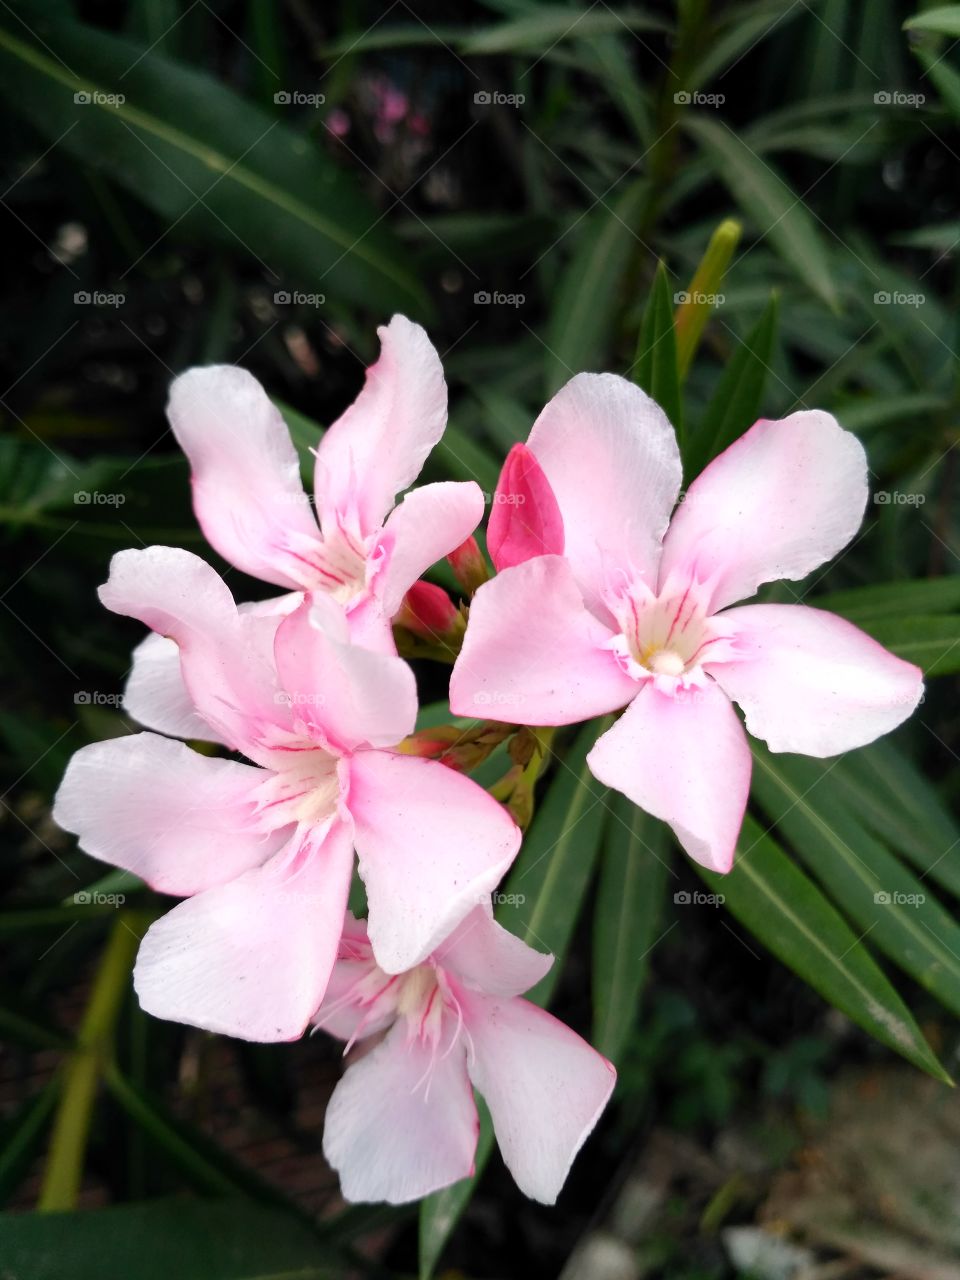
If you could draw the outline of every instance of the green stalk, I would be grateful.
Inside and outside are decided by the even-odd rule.
[[[66,1211],[75,1209],[82,1178],[93,1108],[100,1079],[112,1055],[115,1027],[140,938],[130,925],[138,918],[127,912],[116,919],[108,939],[73,1050],[63,1069],[61,1091],[37,1207],[42,1212]]]

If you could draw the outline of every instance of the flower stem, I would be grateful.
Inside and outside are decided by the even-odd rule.
[[[106,945],[74,1047],[63,1068],[61,1090],[37,1206],[39,1212],[64,1211],[75,1208],[82,1178],[93,1107],[100,1079],[112,1054],[114,1030],[141,936],[132,925],[139,922],[133,913],[123,913],[115,921]]]

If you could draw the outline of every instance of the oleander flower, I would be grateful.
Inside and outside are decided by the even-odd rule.
[[[414,676],[400,657],[351,644],[344,609],[328,593],[294,595],[239,611],[225,583],[209,565],[183,549],[155,548],[117,553],[100,597],[108,609],[137,618],[176,644],[194,723],[253,763],[203,755],[170,738],[146,732],[86,746],[72,758],[56,799],[53,817],[92,855],[142,876],[155,889],[187,899],[150,927],[140,948],[134,980],[143,1008],[158,1016],[261,1042],[297,1038],[317,1008],[335,960],[356,851],[368,898],[371,944],[382,969],[400,972],[420,963],[499,880],[519,848],[520,832],[503,808],[474,782],[436,762],[390,750],[413,730],[418,709]]]
[[[482,490],[473,482],[438,482],[414,489],[395,507],[396,496],[413,484],[447,424],[447,390],[439,356],[421,327],[399,315],[378,330],[382,349],[355,401],[325,432],[315,451],[315,518],[301,482],[298,457],[285,422],[254,376],[230,365],[190,369],[171,385],[168,414],[172,430],[191,463],[195,514],[208,541],[227,561],[249,574],[291,591],[329,592],[350,615],[352,635],[371,647],[392,649],[390,623],[409,587],[432,565],[459,546],[481,522],[484,505]]]
[[[556,1018],[520,996],[544,976],[554,957],[540,954],[496,924],[486,898],[423,963],[402,974],[387,974],[378,966],[367,938],[366,925],[348,915],[327,995],[316,1016],[316,1026],[353,1044],[369,1040],[374,1046],[348,1068],[328,1104],[323,1142],[324,1155],[339,1175],[346,1200],[402,1203],[420,1198],[472,1174],[479,1127],[473,1087],[485,1098],[504,1161],[524,1194],[550,1205],[556,1200],[575,1157],[605,1107],[617,1079],[614,1066]]]
[[[453,712],[537,725],[569,724],[626,707],[624,714],[596,743],[587,760],[595,776],[671,826],[688,855],[716,872],[730,870],[749,790],[752,754],[733,703],[740,705],[749,732],[772,749],[824,757],[858,748],[891,730],[911,714],[923,691],[921,670],[895,656],[850,623],[830,613],[800,604],[758,603],[730,608],[776,579],[799,580],[844,549],[860,527],[867,496],[867,464],[861,443],[822,411],[799,411],[780,421],[761,420],[708,465],[678,502],[682,467],[673,429],[662,410],[638,388],[615,374],[575,376],[546,406],[523,445],[508,460],[491,516],[491,552],[502,571],[475,594],[462,650],[452,674],[450,699]]]

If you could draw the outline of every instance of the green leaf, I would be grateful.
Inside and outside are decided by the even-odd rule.
[[[0,1213],[0,1251],[7,1280],[94,1280],[120,1276],[125,1280],[256,1280],[339,1280],[344,1266],[295,1217],[242,1200],[198,1201],[180,1197],[78,1212],[41,1214]]]
[[[582,725],[568,752],[557,756],[557,768],[502,890],[505,900],[496,913],[499,923],[538,950],[552,952],[556,959],[549,973],[524,997],[546,1007],[560,976],[562,965],[598,855],[603,823],[609,809],[608,790],[594,779],[585,761],[589,751],[611,722],[610,717]]]
[[[904,22],[903,29],[909,31],[926,31],[960,38],[960,5],[947,5],[921,12]]]
[[[929,47],[931,41],[927,40],[923,45],[918,45],[914,51],[918,59],[925,69],[925,73],[940,92],[949,110],[954,117],[960,119],[960,75],[940,54]]]
[[[807,284],[832,310],[837,310],[837,298],[832,267],[822,238],[812,214],[775,170],[762,160],[728,127],[688,112],[682,122],[687,131],[699,142],[711,160],[718,180],[725,184],[745,215],[759,228],[761,240],[768,238],[780,255],[794,270],[801,282]]]
[[[691,435],[687,450],[690,477],[694,478],[710,461],[727,447],[757,420],[773,350],[778,318],[778,295],[772,294],[763,315],[744,341],[737,339],[737,349],[725,369],[697,431]]]
[[[537,6],[534,11],[470,35],[458,43],[461,51],[468,54],[490,54],[529,51],[542,53],[565,39],[583,39],[595,35],[637,30],[666,30],[668,25],[644,12],[630,9],[614,11],[605,7],[576,8],[561,6]]]
[[[546,392],[551,397],[574,373],[606,367],[610,358],[610,340],[623,305],[622,288],[630,258],[637,244],[635,229],[649,186],[645,179],[631,183],[610,206],[604,204],[586,218],[577,240],[577,246],[561,278],[554,303],[546,341]]]
[[[618,793],[612,797],[601,864],[593,929],[593,1046],[616,1064],[636,1021],[638,1005],[656,935],[669,868],[670,846],[665,827]]]
[[[150,1141],[158,1152],[177,1168],[189,1185],[202,1194],[222,1196],[248,1195],[260,1202],[298,1213],[279,1191],[245,1166],[232,1159],[221,1146],[195,1127],[169,1111],[163,1101],[136,1084],[113,1065],[108,1070],[105,1077],[108,1088],[130,1119]]]
[[[664,263],[659,261],[644,314],[633,372],[634,381],[659,404],[676,429],[682,455],[684,451],[684,440],[681,397],[674,315],[673,293],[669,284]]]
[[[524,997],[546,1007],[556,985],[597,857],[604,819],[608,810],[607,789],[595,781],[586,764],[586,755],[612,718],[602,720],[589,722],[581,728],[568,752],[562,757],[502,891],[502,902],[497,911],[498,922],[539,951],[551,951],[555,958],[551,971]],[[420,1221],[420,1280],[428,1280],[448,1239],[472,1195],[492,1147],[492,1132],[485,1138],[483,1127],[475,1159],[475,1176],[422,1201]]]
[[[38,43],[26,40],[22,26],[0,29],[0,93],[45,136],[86,163],[104,170],[172,225],[255,257],[275,276],[286,271],[298,287],[339,294],[380,311],[394,307],[429,313],[427,297],[405,266],[403,254],[349,178],[324,157],[312,141],[217,83],[211,76],[168,59],[144,45],[80,24],[38,24]],[[76,93],[91,94],[91,102],[77,104]]]
[[[926,887],[874,836],[867,832],[847,807],[842,789],[833,780],[831,765],[801,757],[774,755],[755,745],[753,791],[769,818],[783,833],[836,902],[878,949],[882,950],[954,1013],[960,1013],[960,928]]]
[[[685,375],[699,344],[703,330],[716,304],[709,299],[718,295],[723,278],[740,238],[742,227],[736,220],[726,219],[715,230],[688,289],[682,295],[675,317],[678,363],[681,380]]]
[[[419,1280],[430,1280],[446,1244],[469,1201],[493,1149],[494,1137],[489,1110],[477,1094],[475,1098],[480,1119],[480,1127],[474,1163],[474,1174],[424,1199],[420,1207],[419,1244]]]
[[[744,821],[739,844],[740,852],[733,870],[726,877],[694,867],[714,892],[724,895],[725,905],[768,949],[830,1002],[877,1039],[941,1081],[950,1082],[906,1006],[865,947],[813,881],[801,871],[769,834],[749,814]]]
[[[27,1172],[38,1149],[55,1106],[59,1090],[59,1081],[54,1077],[39,1092],[23,1103],[0,1127],[0,1204],[6,1204],[16,1191]]]
[[[960,615],[923,615],[898,618],[867,617],[861,620],[862,628],[897,655],[921,667],[926,676],[944,675],[960,671]]]
[[[849,753],[836,765],[832,775],[843,788],[848,804],[872,830],[921,869],[923,873],[960,897],[960,829],[935,789],[912,763],[908,757],[888,740],[882,740],[862,749]]]
[[[872,619],[899,618],[920,613],[929,614],[947,613],[960,608],[960,575],[877,584],[817,596],[810,603],[815,607],[837,613],[859,624]]]

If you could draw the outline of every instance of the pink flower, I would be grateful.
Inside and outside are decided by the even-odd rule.
[[[867,496],[866,458],[859,442],[824,411],[797,412],[780,421],[760,420],[693,481],[671,520],[681,481],[681,464],[673,430],[661,409],[637,387],[612,374],[580,374],[546,405],[527,442],[541,471],[509,469],[504,493],[536,491],[534,534],[523,547],[515,522],[497,549],[511,548],[509,566],[474,596],[463,649],[452,674],[450,702],[455,715],[482,714],[540,726],[570,723],[626,707],[623,717],[597,741],[587,760],[595,776],[668,824],[691,857],[718,872],[730,870],[749,789],[752,755],[732,701],[744,711],[747,729],[772,749],[825,757],[863,746],[900,724],[915,708],[922,692],[921,672],[836,615],[797,604],[757,604],[729,609],[774,579],[800,580],[847,545],[860,526]],[[551,488],[563,523],[558,531],[539,475]],[[545,536],[554,554],[534,555]]]
[[[238,610],[225,584],[209,565],[186,551],[158,547],[116,554],[100,597],[110,610],[137,618],[176,644],[194,722],[206,725],[204,734],[245,755],[253,764],[196,753],[182,743],[149,732],[90,745],[74,755],[56,798],[54,816],[90,854],[142,876],[154,889],[187,898],[146,932],[134,979],[144,1009],[159,1016],[258,1041],[297,1038],[317,1009],[335,959],[356,850],[367,891],[372,946],[383,969],[397,973],[420,963],[499,880],[519,849],[520,832],[499,804],[473,782],[435,762],[389,750],[413,730],[418,709],[414,676],[401,658],[349,644],[344,609],[325,593]]]
[[[447,390],[439,357],[422,328],[398,315],[378,331],[382,350],[354,404],[325,432],[316,449],[315,492],[317,520],[302,487],[297,454],[284,421],[254,377],[233,365],[193,369],[174,380],[167,411],[174,434],[190,460],[196,516],[210,544],[229,562],[250,575],[293,591],[328,592],[347,608],[353,637],[366,637],[371,647],[392,649],[389,623],[409,587],[431,566],[463,542],[483,518],[483,493],[475,483],[442,482],[419,487],[395,507],[396,495],[412,485],[447,424]]]
[[[348,1069],[333,1094],[327,1110],[323,1146],[326,1159],[339,1173],[346,1200],[403,1203],[424,1196],[472,1174],[479,1126],[472,1086],[487,1102],[504,1161],[525,1194],[544,1203],[554,1203],[576,1155],[604,1109],[616,1081],[615,1067],[557,1019],[519,996],[544,976],[554,958],[538,953],[496,924],[486,899],[425,962],[403,974],[388,975],[376,965],[363,923],[347,917],[337,963],[315,1025],[350,1043],[380,1034],[379,1042]]]

